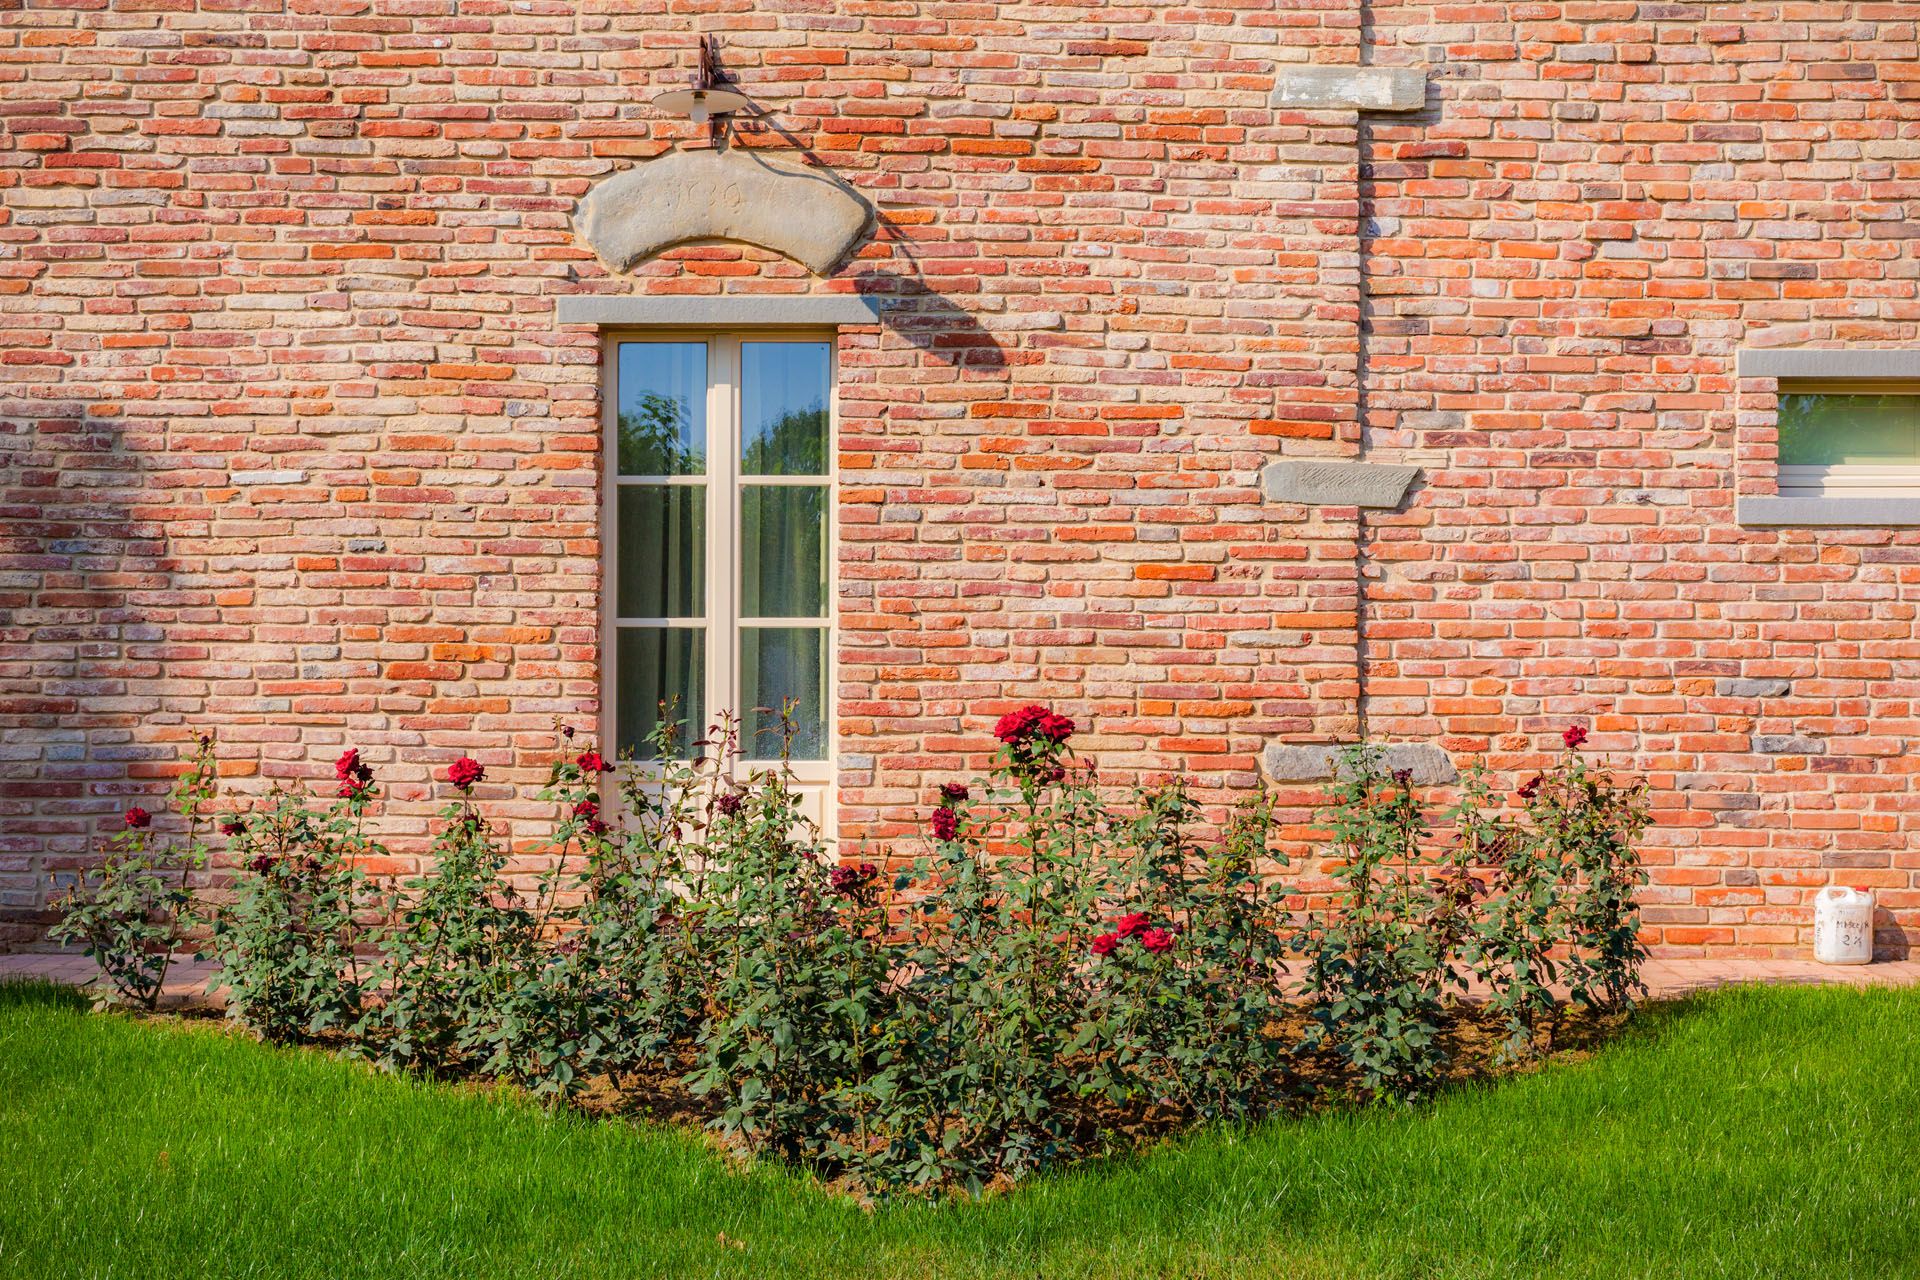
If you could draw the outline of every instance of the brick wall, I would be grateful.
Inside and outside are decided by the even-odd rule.
[[[1771,492],[1773,383],[1735,378],[1736,347],[1914,345],[1920,320],[1920,4],[1389,4],[1373,10],[1376,59],[1435,67],[1427,112],[1368,122],[1366,411],[1372,446],[1426,464],[1426,483],[1407,511],[1366,522],[1368,728],[1523,767],[1570,721],[1592,726],[1594,748],[1655,784],[1657,872],[1644,912],[1668,946],[1787,950],[1804,941],[1812,892],[1832,879],[1878,889],[1885,947],[1905,952],[1894,922],[1920,926],[1920,807],[1914,799],[1920,719],[1920,531],[1742,529],[1733,522],[1734,495]]]
[[[0,30],[0,906],[29,940],[47,873],[74,867],[131,796],[158,788],[194,731],[217,728],[236,789],[321,777],[349,741],[379,767],[403,844],[434,806],[428,771],[466,751],[485,761],[500,813],[533,824],[555,716],[590,721],[596,693],[598,334],[554,317],[564,295],[860,292],[890,301],[887,323],[841,334],[841,832],[877,847],[917,825],[930,786],[982,753],[996,712],[1037,697],[1069,707],[1114,775],[1181,769],[1217,799],[1253,784],[1262,745],[1385,734],[1523,766],[1567,719],[1589,722],[1608,760],[1653,776],[1661,817],[1650,911],[1669,947],[1791,948],[1810,888],[1843,868],[1920,926],[1907,784],[1920,538],[1877,532],[1744,532],[1731,522],[1735,455],[1765,485],[1770,384],[1734,385],[1730,352],[1741,344],[1912,343],[1916,268],[1907,222],[1920,143],[1912,6],[1311,4],[1200,9],[1044,4],[666,5],[360,0],[29,2]],[[718,36],[723,67],[768,115],[737,144],[804,153],[859,188],[881,214],[875,238],[829,280],[747,245],[684,247],[616,278],[573,235],[573,203],[599,179],[703,136],[644,105],[688,77],[699,32]],[[1366,456],[1430,469],[1404,513],[1265,503],[1256,476],[1274,456]],[[1279,65],[1432,64],[1427,109],[1403,118],[1267,105]],[[1816,738],[1818,754],[1758,754],[1754,735]],[[1760,700],[1720,682],[1779,677],[1790,691]]]

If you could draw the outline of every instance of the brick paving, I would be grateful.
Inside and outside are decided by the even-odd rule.
[[[1721,986],[1742,983],[1876,985],[1902,986],[1920,983],[1920,960],[1887,960],[1864,966],[1832,966],[1805,959],[1654,958],[1648,961],[1643,972],[1652,999],[1669,999]],[[84,986],[99,977],[97,967],[84,956],[60,954],[23,954],[0,957],[0,981],[36,978]],[[185,958],[170,968],[163,995],[163,1004],[207,1003],[206,987],[211,965]]]

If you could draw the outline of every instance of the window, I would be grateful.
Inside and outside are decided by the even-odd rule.
[[[663,715],[686,723],[680,753],[723,711],[738,713],[747,762],[776,761],[785,747],[801,781],[830,782],[832,622],[833,341],[815,337],[656,336],[609,339],[606,354],[606,454],[610,467],[603,510],[606,581],[602,684],[606,739],[638,760],[655,756],[649,740]],[[791,729],[782,733],[780,708],[792,702]]]
[[[1920,385],[1891,387],[1857,382],[1805,383],[1781,382],[1777,405],[1779,494],[1783,497],[1920,496]]]

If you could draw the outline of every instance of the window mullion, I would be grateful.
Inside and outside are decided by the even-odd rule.
[[[717,428],[710,432],[709,467],[710,546],[714,549],[708,563],[708,670],[706,674],[710,716],[725,710],[744,716],[737,704],[738,532],[738,410],[739,342],[734,337],[715,338],[709,420]]]

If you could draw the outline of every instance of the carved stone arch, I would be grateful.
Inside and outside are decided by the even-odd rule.
[[[824,172],[767,159],[759,154],[730,150],[674,151],[600,182],[580,201],[575,226],[607,268],[620,273],[678,244],[726,239],[756,245],[787,256],[823,276],[857,250],[874,224],[873,207],[847,184]]]

